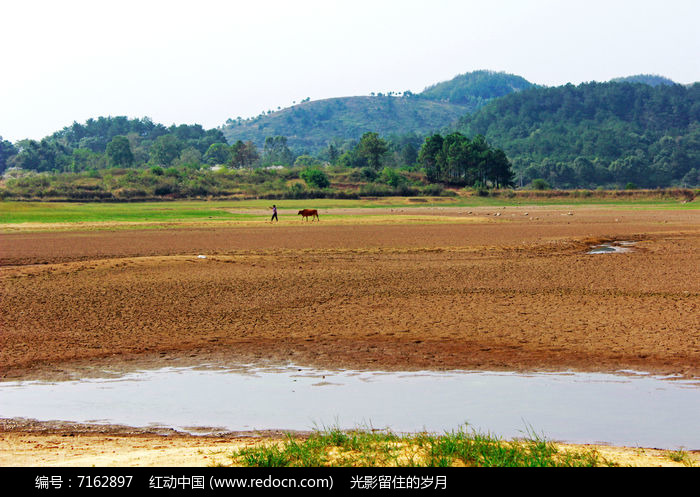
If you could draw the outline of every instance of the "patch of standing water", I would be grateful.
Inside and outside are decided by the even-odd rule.
[[[390,429],[395,432],[442,432],[455,430],[467,424],[475,430],[505,438],[519,437],[534,433],[552,440],[672,449],[700,449],[700,382],[665,378],[642,374],[544,373],[528,374],[456,371],[444,372],[390,372],[328,371],[287,366],[276,368],[219,369],[170,368],[127,374],[118,378],[57,382],[16,381],[0,383],[0,418],[24,417],[45,421],[116,424],[138,427],[159,426],[198,433],[223,430],[238,431],[278,429],[285,430],[308,430],[325,427]]]
[[[597,245],[592,247],[590,251],[587,252],[587,254],[597,254],[618,253],[631,252],[631,246],[633,246],[635,242],[627,241],[618,241],[613,243]]]

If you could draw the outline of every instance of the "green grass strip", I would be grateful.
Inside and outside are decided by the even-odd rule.
[[[484,197],[426,198],[424,202],[417,203],[410,198],[400,197],[389,197],[370,200],[320,199],[272,201],[268,200],[224,201],[179,201],[157,202],[111,203],[36,202],[0,201],[0,224],[39,223],[109,223],[129,222],[136,223],[181,222],[217,220],[253,220],[266,217],[260,211],[267,211],[274,202],[280,210],[299,210],[305,208],[323,209],[354,208],[401,208],[405,210],[415,207],[487,207],[520,206],[600,206],[608,208],[635,209],[694,210],[700,208],[700,202],[681,203],[677,200],[659,199],[609,199],[589,198],[513,199]]]
[[[229,455],[233,464],[257,467],[289,466],[302,467],[340,466],[370,467],[374,466],[423,467],[445,467],[458,466],[481,467],[590,467],[614,465],[593,451],[572,452],[559,450],[556,445],[541,438],[531,436],[525,439],[506,442],[492,436],[462,429],[441,435],[422,434],[412,435],[397,435],[391,432],[347,431],[334,428],[314,431],[309,437],[298,437],[288,434],[284,441],[239,450]]]

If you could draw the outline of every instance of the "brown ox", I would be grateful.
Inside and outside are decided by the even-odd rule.
[[[297,214],[302,216],[302,220],[309,218],[307,217],[312,217],[312,222],[314,217],[318,220],[320,221],[318,214],[318,211],[315,209],[304,209],[297,212],[299,213]]]

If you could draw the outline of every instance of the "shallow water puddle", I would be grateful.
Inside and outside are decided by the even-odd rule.
[[[616,242],[594,246],[586,254],[598,254],[617,253],[621,253],[630,252],[635,242],[627,241],[620,241]]]
[[[236,431],[273,429],[308,430],[316,428],[388,428],[395,432],[441,432],[455,430],[467,423],[474,429],[505,438],[524,436],[530,432],[553,440],[673,449],[700,449],[700,382],[656,377],[639,373],[622,375],[573,373],[551,374],[547,373],[527,374],[455,371],[447,372],[389,372],[323,371],[289,366],[276,368],[209,369],[195,368],[171,368],[127,374],[118,378],[57,382],[0,382],[0,417],[116,424],[139,427],[160,426],[198,433],[222,430]]]

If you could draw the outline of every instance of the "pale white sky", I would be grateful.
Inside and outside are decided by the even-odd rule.
[[[635,74],[660,74],[682,84],[700,81],[700,1],[696,0],[478,0],[256,0],[252,1],[212,0],[119,0],[8,0],[0,8],[0,136],[13,142],[23,138],[39,139],[75,122],[82,122],[91,117],[125,115],[131,118],[148,116],[164,125],[197,123],[209,129],[223,124],[229,118],[254,116],[263,111],[287,107],[307,97],[317,99],[392,91],[422,91],[425,87],[469,71],[484,69],[514,73],[534,83],[549,85],[598,81]]]

